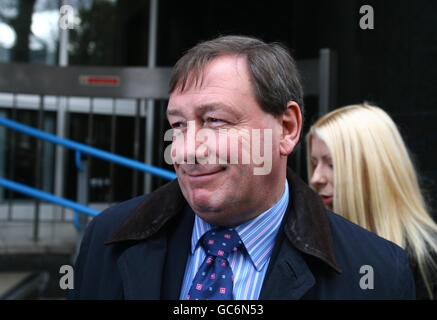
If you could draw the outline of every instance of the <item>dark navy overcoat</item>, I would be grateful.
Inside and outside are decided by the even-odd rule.
[[[279,232],[260,294],[260,299],[415,299],[415,288],[406,253],[400,247],[372,233],[325,209],[320,199],[302,180],[289,170],[287,175],[290,193],[290,201]],[[84,235],[79,254],[74,267],[74,289],[70,290],[70,299],[179,299],[180,292],[190,247],[194,215],[182,194],[178,182],[174,180],[147,196],[138,197],[109,208],[91,221]]]

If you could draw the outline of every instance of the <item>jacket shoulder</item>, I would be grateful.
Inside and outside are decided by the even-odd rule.
[[[377,245],[380,249],[385,250],[385,249],[392,250],[399,250],[403,251],[403,249],[397,245],[392,242],[381,237],[376,234],[371,232],[364,228],[331,211],[327,210],[327,213],[331,228],[334,234],[337,234],[337,236],[343,236],[348,239],[360,239],[366,241],[366,246],[371,245]]]
[[[335,213],[328,211],[327,213],[331,229],[336,255],[340,265],[346,274],[353,272],[350,276],[361,278],[363,272],[370,267],[374,271],[375,290],[378,285],[378,290],[381,294],[380,298],[389,297],[389,299],[415,299],[415,290],[413,277],[409,265],[408,257],[406,251],[394,243],[383,238],[357,225]]]
[[[382,260],[394,261],[400,257],[407,260],[406,252],[400,247],[394,243],[377,235],[333,212],[329,211],[327,213],[335,245],[350,248],[347,250],[355,250],[355,252],[364,256],[375,257],[371,260],[375,260],[380,257]]]
[[[99,234],[102,238],[102,242],[114,232],[127,218],[132,212],[140,203],[146,199],[147,195],[142,195],[117,204],[106,209],[99,214],[95,217],[93,219],[87,229],[93,229],[93,233]]]
[[[118,274],[116,261],[117,257],[117,253],[113,250],[112,246],[105,246],[104,242],[125,220],[130,214],[147,196],[140,196],[115,205],[105,210],[91,220],[84,233],[81,243],[79,252],[75,262],[74,271],[74,289],[69,291],[69,299],[92,299],[97,297],[102,298],[118,299],[122,297],[121,280],[117,278]],[[108,282],[102,281],[109,273],[112,281]]]

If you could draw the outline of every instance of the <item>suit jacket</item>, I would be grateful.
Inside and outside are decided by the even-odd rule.
[[[398,246],[373,234],[337,215],[325,209],[319,197],[299,178],[290,170],[286,173],[290,189],[290,201],[279,232],[260,294],[260,299],[415,299],[415,288],[406,253]],[[178,182],[174,180],[147,196],[138,197],[111,207],[92,220],[84,235],[74,269],[74,289],[70,290],[69,299],[179,299],[180,292],[185,271],[194,220],[194,214],[182,194]]]

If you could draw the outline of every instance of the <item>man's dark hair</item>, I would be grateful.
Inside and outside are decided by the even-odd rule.
[[[278,43],[267,43],[255,38],[244,36],[238,36],[228,35],[200,43],[186,52],[178,61],[173,70],[170,82],[170,93],[177,89],[183,92],[187,85],[187,81],[194,81],[194,85],[201,83],[203,71],[206,65],[215,58],[227,54],[244,55],[247,59],[247,63],[254,90],[255,97],[263,110],[268,113],[278,116],[282,114],[286,109],[287,102],[294,101],[300,106],[303,115],[303,91],[299,75],[294,60],[289,53],[287,49]]]

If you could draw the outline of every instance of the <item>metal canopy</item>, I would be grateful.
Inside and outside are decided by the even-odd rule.
[[[0,63],[0,92],[24,94],[63,96],[78,96],[91,97],[168,99],[169,95],[168,90],[172,67],[163,67],[150,68],[144,67],[89,67],[77,66],[61,67],[31,64],[13,63]],[[334,95],[332,91],[335,87],[332,72],[336,70],[331,59],[329,49],[321,49],[319,58],[314,59],[298,60],[297,65],[301,75],[305,95],[314,95],[319,96],[320,109],[325,113],[333,102]]]
[[[0,92],[5,92],[21,94],[28,94],[62,96],[104,97],[165,99],[169,98],[168,85],[172,68],[121,67],[82,67],[78,66],[68,67],[59,67],[31,64],[9,63],[0,63]]]

